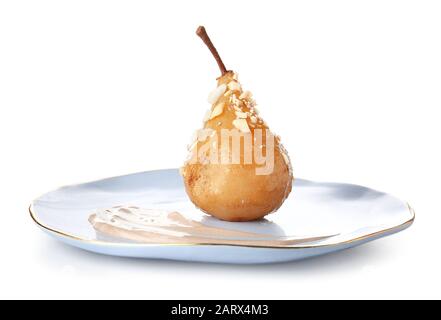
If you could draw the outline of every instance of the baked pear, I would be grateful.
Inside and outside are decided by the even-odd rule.
[[[202,129],[198,130],[193,141],[189,147],[189,157],[181,169],[186,191],[192,202],[204,212],[222,220],[231,221],[248,221],[260,219],[266,215],[275,211],[281,206],[291,191],[293,178],[290,160],[286,151],[280,143],[280,138],[272,134],[267,125],[260,116],[250,92],[243,90],[236,73],[227,70],[203,27],[199,27],[197,33],[207,45],[217,62],[222,74],[217,80],[217,86],[209,96],[211,107],[205,117]]]

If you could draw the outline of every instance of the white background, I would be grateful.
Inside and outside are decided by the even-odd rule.
[[[440,148],[441,72],[441,3],[436,1],[87,1],[0,1],[0,215],[0,298],[260,298],[440,298],[441,156]],[[199,127],[208,105],[206,98],[219,73],[215,62],[194,32],[199,24],[204,24],[229,68],[239,72],[243,85],[254,93],[262,115],[274,131],[280,135],[292,158],[296,176],[315,180],[350,182],[389,192],[409,202],[416,209],[416,223],[405,232],[347,251],[300,262],[259,266],[239,266],[113,258],[80,251],[54,241],[34,226],[27,212],[28,204],[37,196],[58,186],[151,169],[177,167],[182,163],[192,132]]]

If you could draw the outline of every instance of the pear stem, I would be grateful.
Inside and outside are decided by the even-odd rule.
[[[203,26],[199,26],[196,31],[196,33],[202,40],[206,45],[212,54],[216,61],[218,65],[221,72],[222,76],[228,72],[217,50],[211,41],[204,27]]]

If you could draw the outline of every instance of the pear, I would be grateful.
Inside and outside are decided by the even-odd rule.
[[[198,27],[197,33],[208,47],[216,60],[222,74],[217,80],[217,86],[209,96],[209,101],[212,106],[204,118],[203,128],[199,130],[189,148],[189,156],[181,170],[186,191],[192,202],[204,212],[222,220],[231,221],[250,221],[259,219],[270,213],[275,212],[283,203],[291,191],[293,180],[291,163],[287,153],[280,142],[280,138],[272,134],[267,125],[260,116],[250,92],[243,90],[236,73],[227,70],[206,32],[204,27]]]

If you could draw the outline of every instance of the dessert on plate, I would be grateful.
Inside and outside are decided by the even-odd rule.
[[[180,171],[184,181],[185,189],[191,201],[204,212],[222,220],[235,222],[257,220],[277,210],[283,203],[291,191],[293,178],[290,160],[278,137],[274,135],[259,114],[250,92],[243,90],[235,72],[227,70],[206,32],[204,27],[198,27],[197,33],[209,48],[217,62],[221,71],[217,86],[209,96],[209,101],[212,105],[205,118],[203,128],[197,131],[195,138],[189,148],[189,157]],[[199,221],[191,219],[175,211],[141,208],[131,205],[118,205],[111,208],[97,210],[89,217],[89,221],[100,234],[139,242],[162,243],[185,243],[204,242],[225,244],[234,241],[244,244],[259,246],[263,243],[277,245],[295,244],[299,239],[287,236],[267,237],[257,234],[229,230],[207,226]],[[214,236],[222,237],[217,241]]]
[[[259,114],[250,92],[243,89],[235,72],[227,69],[203,27],[198,27],[197,34],[207,45],[217,62],[221,72],[216,88],[209,96],[210,108],[189,149],[189,156],[179,174],[177,169],[149,171],[64,187],[48,193],[35,200],[30,207],[31,217],[39,227],[63,242],[92,252],[129,257],[229,263],[260,263],[292,261],[346,249],[404,230],[413,223],[415,216],[413,209],[406,203],[385,193],[357,185],[314,182],[297,178],[295,201],[285,201],[291,192],[293,177],[290,159],[279,138],[272,133]],[[268,219],[260,219],[279,209],[284,204],[277,214]],[[194,209],[194,204],[206,214]]]

